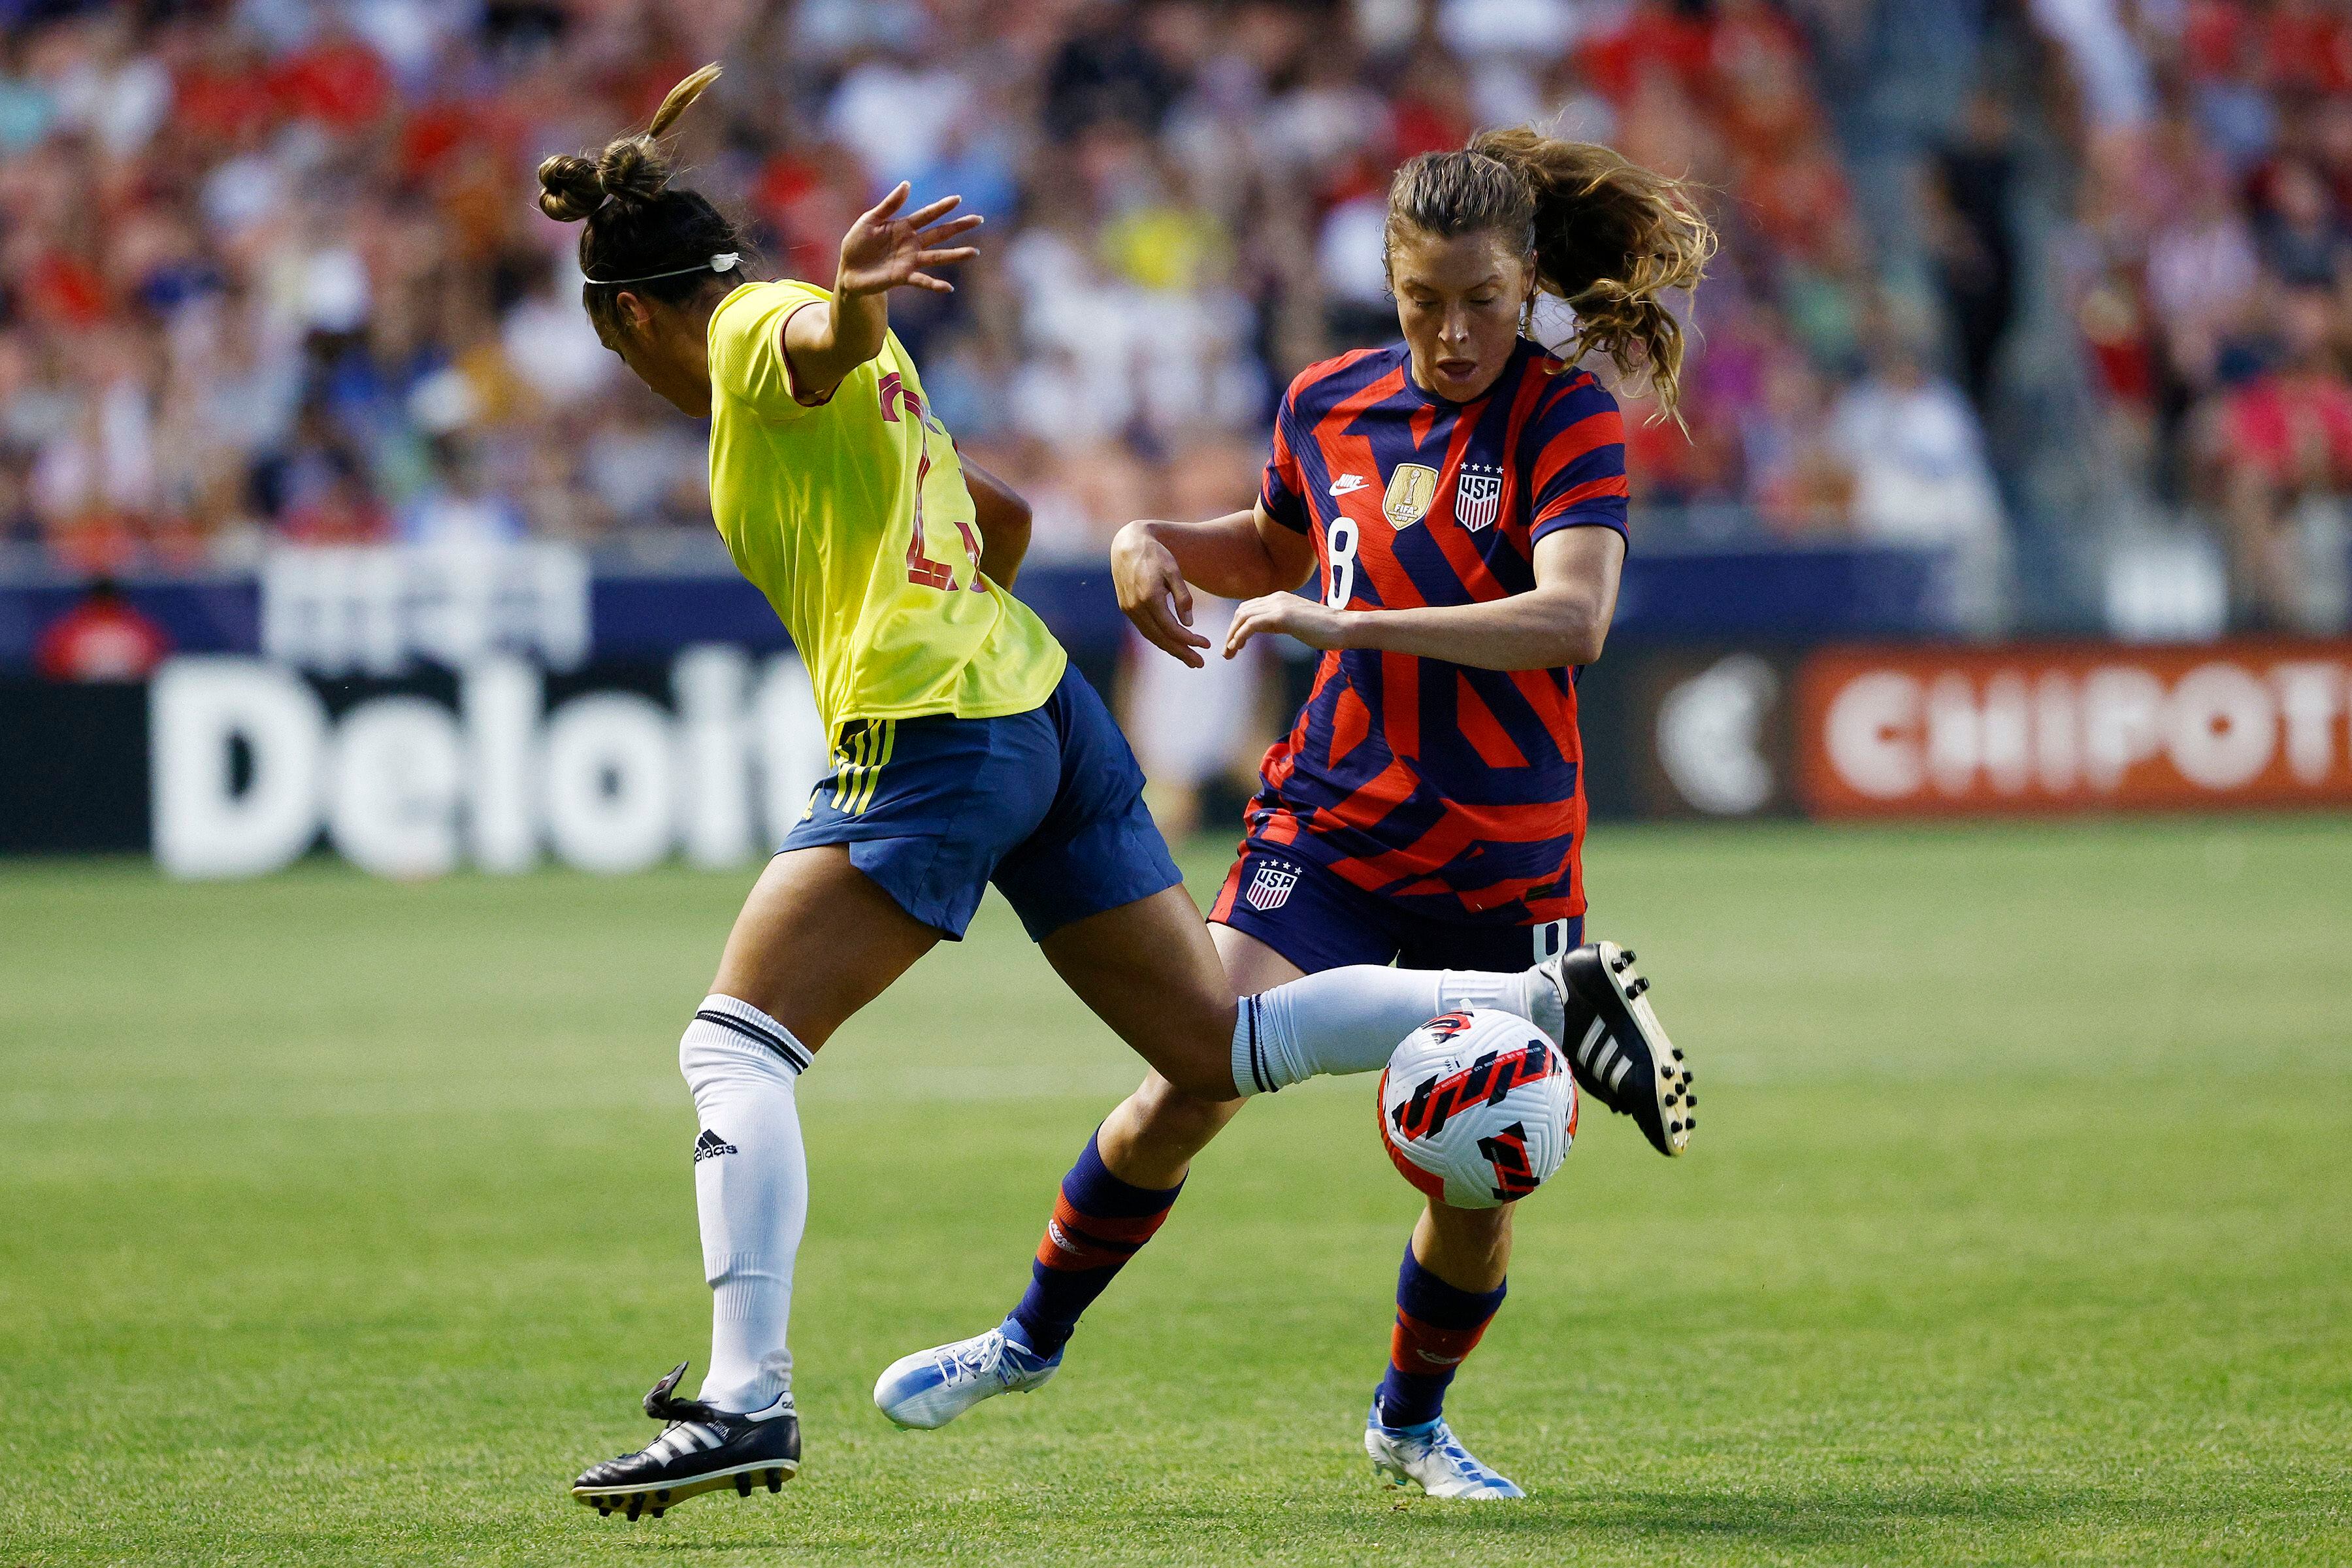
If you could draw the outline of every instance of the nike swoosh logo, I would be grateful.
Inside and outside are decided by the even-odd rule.
[[[1336,499],[1367,487],[1368,481],[1354,474],[1346,474],[1334,480],[1328,488],[1328,494]]]

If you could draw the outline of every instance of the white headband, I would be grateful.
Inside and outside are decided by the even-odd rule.
[[[613,286],[653,280],[700,272],[707,269],[715,274],[722,274],[733,268],[739,261],[739,253],[720,253],[711,257],[708,263],[630,278],[615,279],[599,279],[583,275],[584,281],[596,286]]]

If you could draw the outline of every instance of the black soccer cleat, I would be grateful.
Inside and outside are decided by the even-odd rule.
[[[1633,968],[1634,953],[1606,942],[1584,945],[1539,965],[1561,994],[1567,1023],[1561,1038],[1579,1089],[1612,1111],[1633,1117],[1654,1147],[1669,1157],[1685,1153],[1695,1121],[1694,1074],[1673,1046],[1646,997],[1649,982]]]
[[[649,1391],[643,1403],[647,1416],[667,1423],[660,1437],[645,1448],[591,1467],[572,1486],[572,1498],[606,1516],[619,1510],[632,1521],[647,1513],[657,1519],[678,1502],[705,1492],[730,1487],[740,1496],[749,1497],[756,1485],[774,1493],[798,1472],[801,1434],[789,1392],[766,1411],[744,1415],[722,1412],[698,1400],[676,1398],[673,1391],[689,1363],[682,1362]]]

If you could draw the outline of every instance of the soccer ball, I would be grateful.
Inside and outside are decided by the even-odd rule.
[[[1559,1169],[1573,1142],[1579,1099],[1565,1058],[1539,1026],[1505,1012],[1480,1009],[1445,1014],[1419,1027],[1395,1049],[1381,1079],[1379,1100],[1382,1143],[1400,1173],[1420,1191],[1454,1207],[1496,1207],[1530,1194]]]

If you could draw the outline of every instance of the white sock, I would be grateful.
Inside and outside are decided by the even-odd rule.
[[[1551,985],[1534,970],[1511,973],[1458,971],[1420,971],[1360,964],[1326,971],[1242,1000],[1233,1044],[1233,1072],[1239,1095],[1270,1092],[1316,1075],[1368,1072],[1382,1068],[1408,1034],[1431,1018],[1445,1012],[1481,1006],[1530,1019],[1557,1038],[1563,1025],[1562,1006]]]
[[[797,1073],[808,1065],[810,1054],[780,1023],[745,1002],[716,994],[705,998],[680,1041],[679,1064],[696,1101],[700,1128],[695,1152],[695,1176],[706,1277],[714,1293],[711,1353],[698,1397],[722,1411],[747,1413],[764,1410],[789,1392],[791,1362],[787,1341],[793,1262],[804,1228],[807,1206],[807,1171],[794,1091]]]

